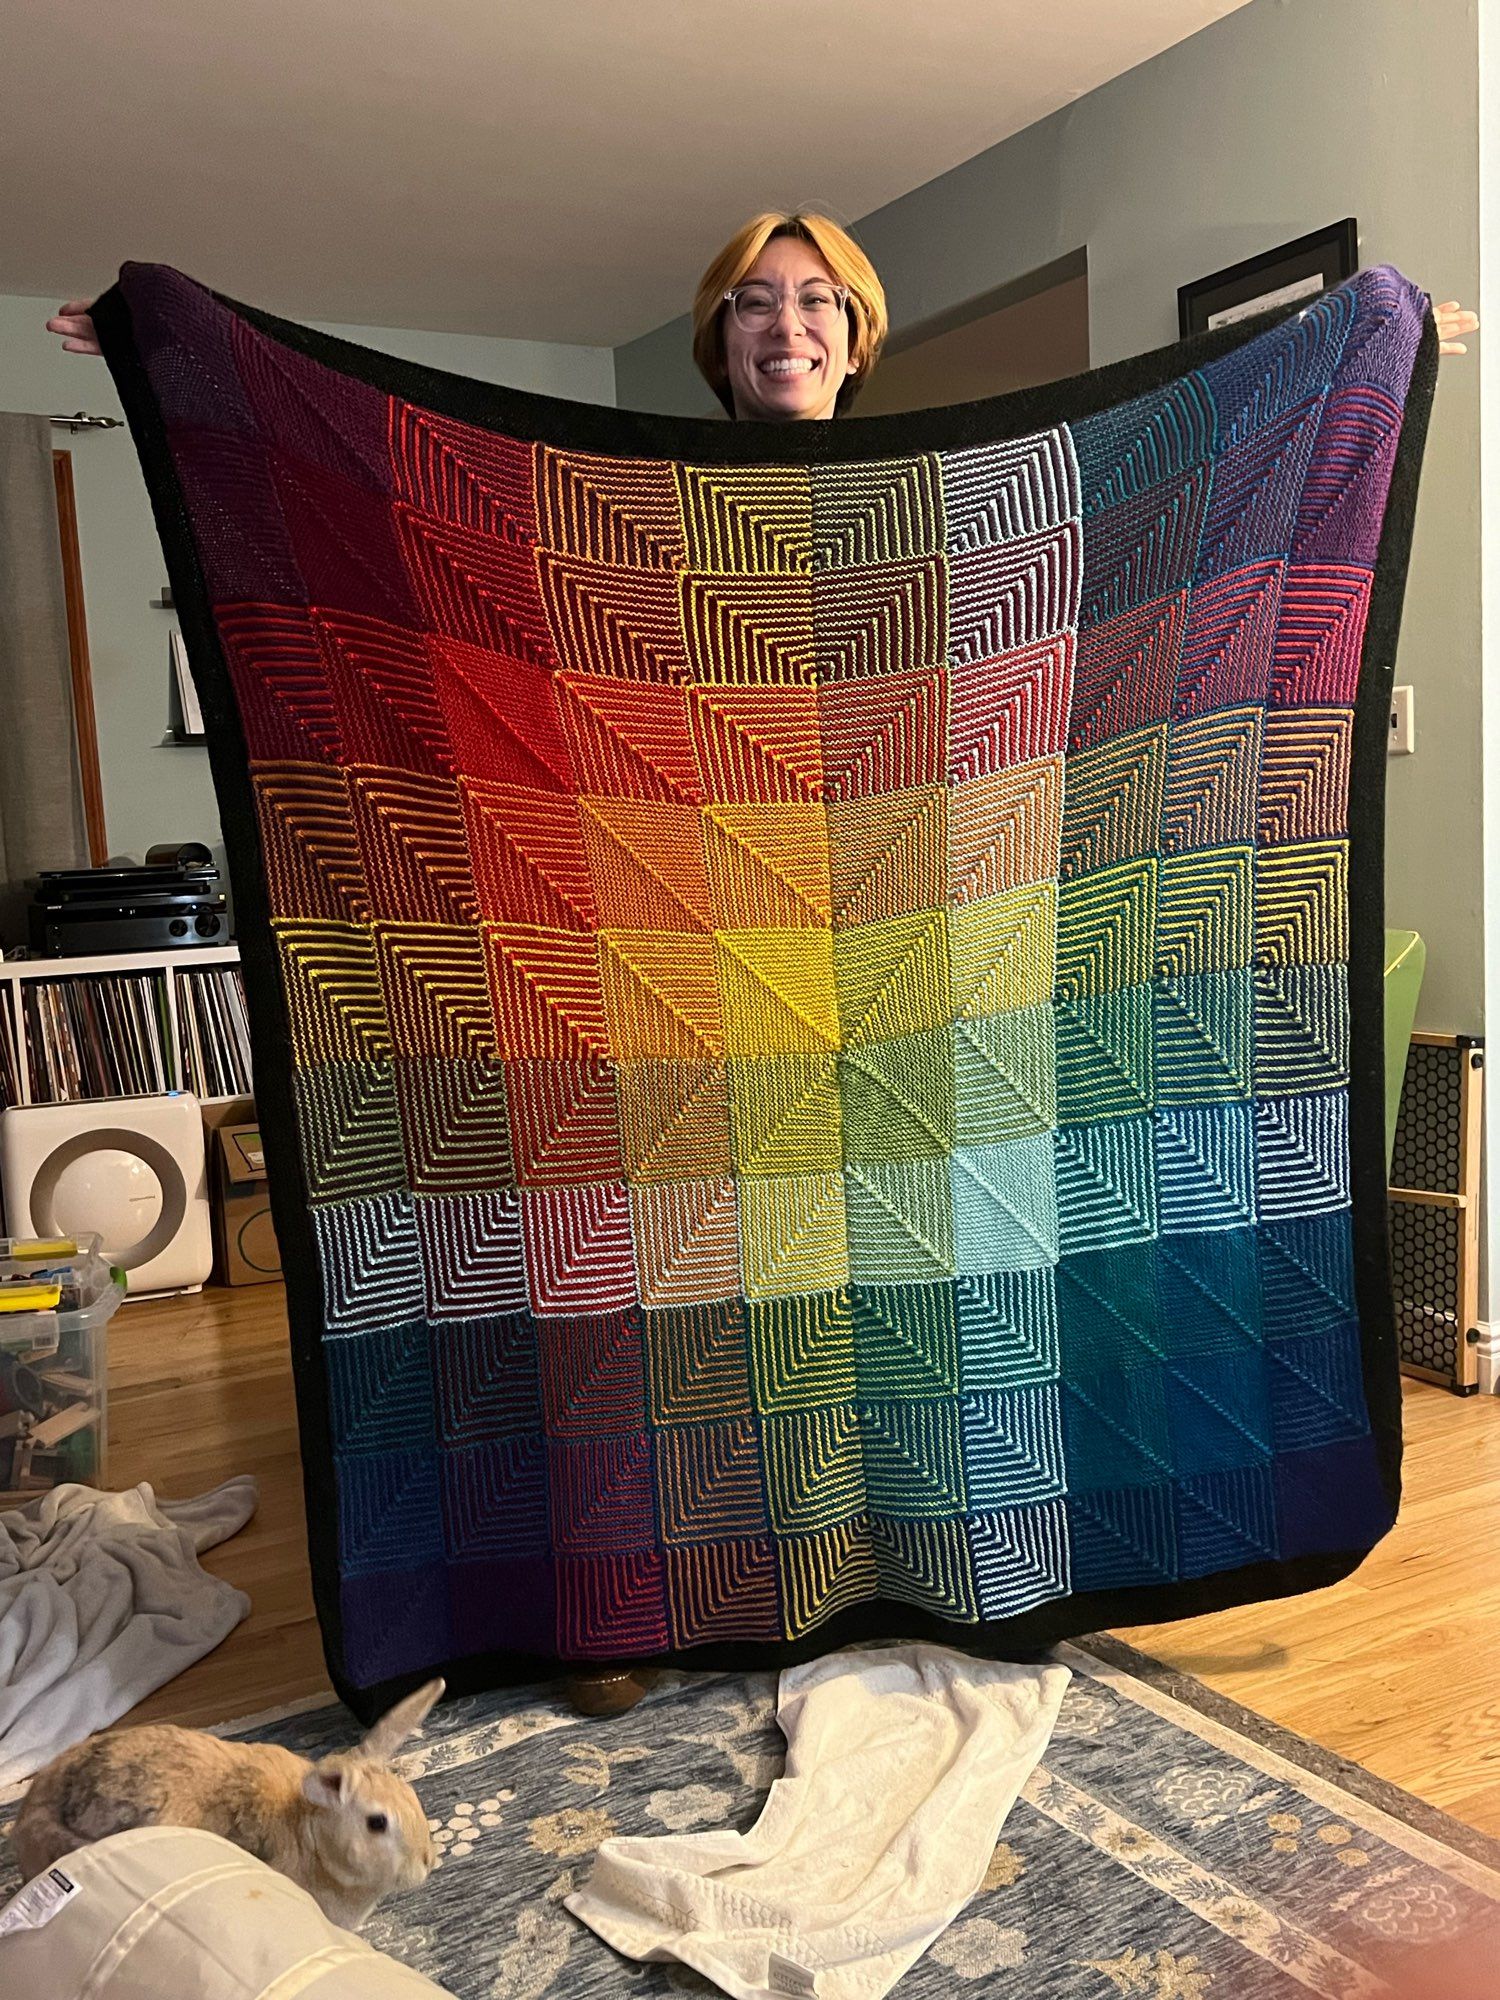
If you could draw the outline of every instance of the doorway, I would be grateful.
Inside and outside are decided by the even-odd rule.
[[[1088,282],[1086,254],[1082,252],[904,331],[892,340],[851,414],[866,416],[948,405],[1006,393],[1085,371],[1089,365]]]

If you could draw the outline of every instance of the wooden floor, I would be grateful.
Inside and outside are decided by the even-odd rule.
[[[1129,1630],[1120,1636],[1297,1732],[1340,1752],[1470,1823],[1500,1835],[1500,1398],[1456,1399],[1440,1388],[1407,1385],[1407,1495],[1400,1524],[1358,1573],[1330,1591],[1170,1625]],[[258,1475],[262,1498],[255,1522],[205,1560],[252,1596],[253,1614],[221,1648],[142,1705],[135,1718],[217,1723],[327,1688],[307,1574],[300,1467],[280,1286],[264,1286],[128,1306],[111,1323],[111,1486],[150,1481],[164,1497],[184,1497],[243,1471]]]
[[[302,1476],[287,1341],[284,1290],[275,1284],[233,1289],[214,1287],[192,1296],[125,1305],[110,1323],[108,1485],[117,1489],[148,1481],[164,1499],[195,1495],[238,1473],[254,1473],[261,1489],[258,1513],[246,1529],[203,1559],[206,1566],[248,1593],[254,1606],[249,1617],[220,1648],[139,1706],[130,1719],[207,1724],[258,1712],[328,1688],[307,1565]]]

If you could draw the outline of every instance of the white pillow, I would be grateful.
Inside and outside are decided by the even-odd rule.
[[[207,1832],[169,1828],[140,1828],[109,1837],[63,1858],[57,1869],[78,1888],[43,1926],[0,1935],[0,1994],[26,1995],[31,2000],[200,2000],[259,2000],[274,1987],[301,2000],[441,2000],[446,1991],[330,1922],[307,1892],[230,1842]]]

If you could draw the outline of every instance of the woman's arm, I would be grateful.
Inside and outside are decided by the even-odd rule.
[[[57,314],[47,321],[47,329],[63,337],[63,347],[65,352],[93,355],[101,354],[90,313],[92,299],[77,299],[61,306]],[[1463,355],[1467,353],[1465,337],[1478,331],[1478,315],[1461,307],[1457,300],[1450,300],[1433,307],[1440,343],[1440,355]]]

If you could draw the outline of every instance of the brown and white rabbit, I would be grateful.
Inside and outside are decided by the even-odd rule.
[[[313,1896],[331,1922],[357,1930],[387,1892],[420,1886],[434,1866],[435,1853],[424,1810],[411,1786],[388,1767],[390,1759],[442,1695],[445,1682],[433,1680],[395,1705],[351,1751],[329,1754],[315,1764],[279,1746],[232,1741],[170,1725],[150,1725],[95,1735],[56,1758],[33,1779],[12,1830],[12,1841],[26,1880],[77,1848],[132,1827],[160,1825],[205,1829],[229,1839],[292,1879]]]

